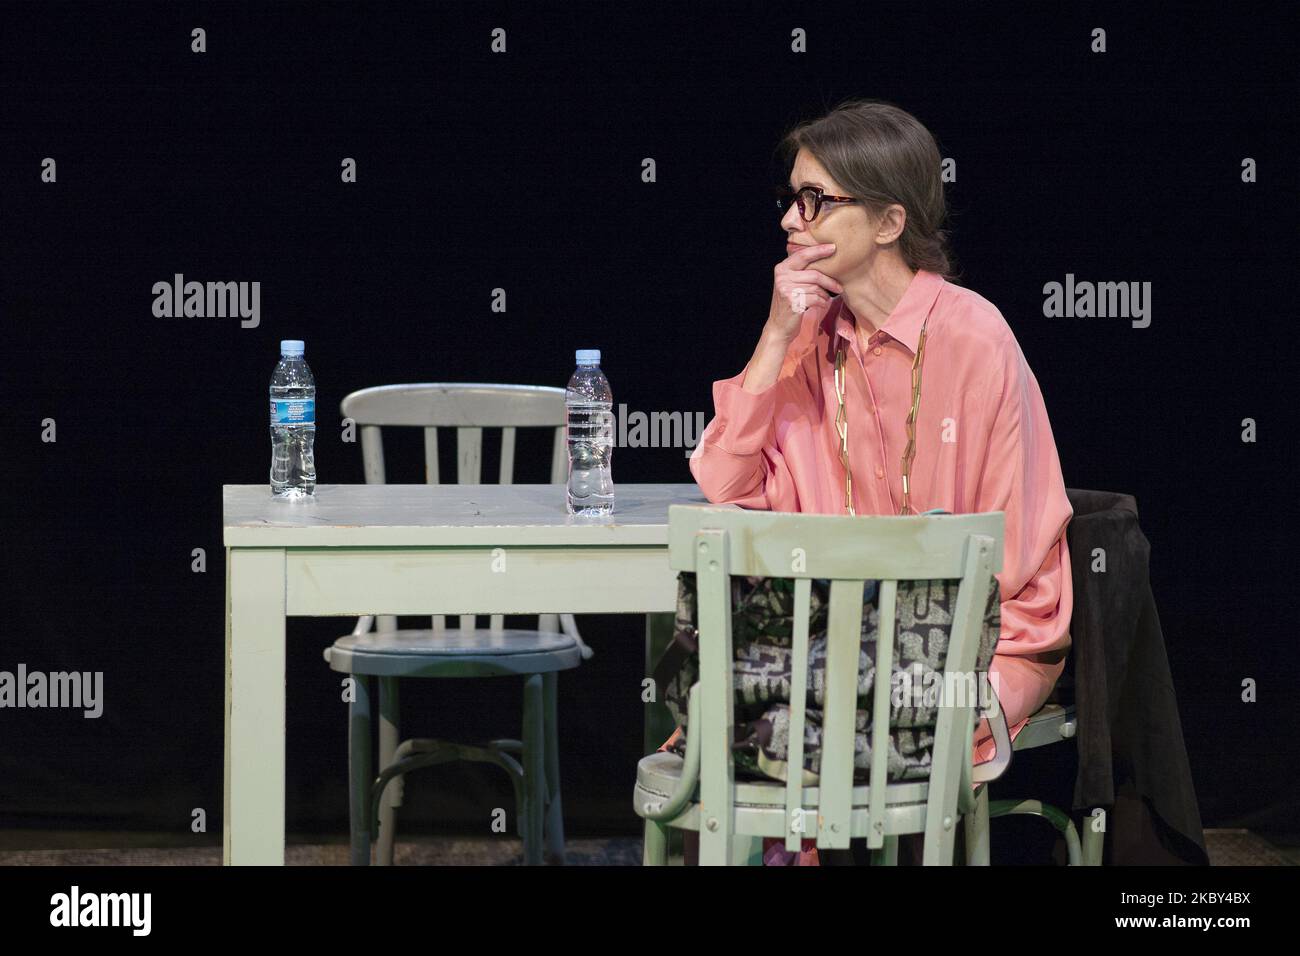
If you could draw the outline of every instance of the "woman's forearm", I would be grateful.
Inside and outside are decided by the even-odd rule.
[[[748,365],[742,387],[744,391],[757,394],[772,386],[778,379],[791,339],[777,332],[769,325],[765,325],[756,349]]]

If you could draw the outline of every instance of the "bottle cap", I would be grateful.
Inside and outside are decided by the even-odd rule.
[[[280,347],[282,356],[300,356],[304,354],[304,340],[281,340]]]
[[[582,365],[599,365],[601,356],[600,350],[596,349],[578,349],[575,354],[577,364]]]

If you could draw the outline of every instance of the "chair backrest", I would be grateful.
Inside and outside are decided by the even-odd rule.
[[[730,575],[793,579],[794,606],[788,769],[786,788],[786,845],[793,850],[815,829],[818,847],[849,847],[854,780],[854,743],[864,586],[867,580],[879,580],[879,622],[872,713],[868,846],[881,847],[887,782],[897,582],[908,580],[961,579],[944,669],[944,689],[966,683],[975,666],[992,575],[1002,567],[1004,514],[1000,512],[961,515],[844,517],[675,505],[669,508],[670,567],[696,573],[699,650],[700,726],[690,728],[700,741],[700,860],[724,861],[729,850],[735,792],[731,747],[734,737]],[[975,699],[941,693],[934,739],[927,805],[927,844],[931,821],[946,813],[955,821],[960,786],[969,779]],[[811,581],[830,579],[818,807],[802,807]],[[798,834],[789,825],[797,816],[815,821]]]
[[[426,483],[441,484],[438,453],[438,429],[455,429],[457,448],[457,484],[482,483],[483,428],[502,428],[500,463],[497,480],[502,484],[513,484],[516,429],[523,427],[541,427],[554,429],[549,482],[563,484],[567,477],[565,389],[556,387],[474,383],[418,383],[370,387],[349,393],[341,403],[341,413],[359,427],[366,483],[385,484],[386,474],[381,428],[388,427],[418,427],[424,430]],[[539,630],[557,630],[558,614],[539,615]],[[396,630],[396,618],[381,615],[377,626],[380,631]],[[460,628],[474,628],[476,619],[474,615],[460,615]],[[434,615],[432,628],[439,633],[445,629],[445,615]],[[491,630],[502,630],[504,615],[490,615]]]

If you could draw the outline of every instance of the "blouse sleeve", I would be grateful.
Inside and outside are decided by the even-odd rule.
[[[1002,686],[995,686],[1009,725],[1014,727],[1040,707],[1064,666],[1064,653],[1070,643],[1068,629],[1072,611],[1071,567],[1065,531],[1073,512],[1067,497],[1056,447],[1040,388],[1014,336],[1007,336],[985,390],[985,422],[990,422],[973,511],[1003,511],[1005,519],[1003,570],[998,573],[1001,601],[1001,631],[993,671],[1002,670]]]
[[[715,504],[729,503],[756,510],[798,511],[798,501],[790,471],[776,440],[774,420],[776,407],[789,387],[802,387],[802,372],[796,367],[791,375],[784,375],[761,393],[744,391],[743,384],[748,368],[732,378],[716,381],[713,385],[715,415],[701,435],[700,441],[689,461],[691,472],[706,497]]]

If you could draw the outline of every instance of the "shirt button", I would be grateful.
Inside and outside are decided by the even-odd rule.
[[[878,356],[882,354],[882,349],[880,346],[876,346],[873,350],[874,354]]]
[[[876,466],[875,473],[877,478],[884,478],[884,471],[882,466]]]

